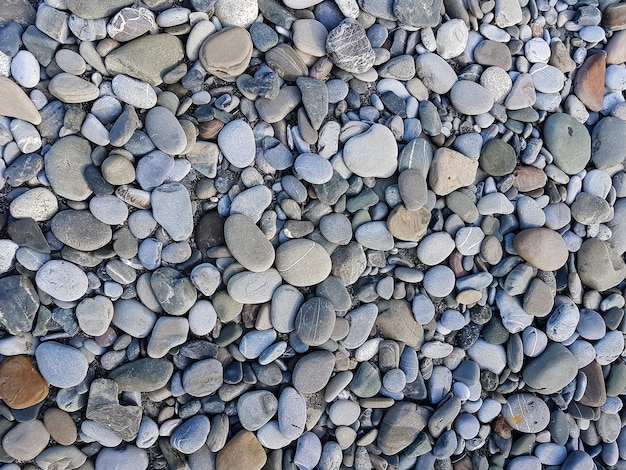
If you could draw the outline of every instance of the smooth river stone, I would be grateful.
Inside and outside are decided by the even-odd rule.
[[[547,148],[553,155],[555,165],[569,175],[573,175],[585,168],[591,157],[591,138],[588,131],[583,124],[568,114],[560,113],[556,113],[549,116],[543,125],[544,139]]]
[[[234,120],[225,125],[218,135],[218,143],[225,158],[233,165],[238,168],[245,168],[254,162],[256,151],[254,134],[249,124],[242,120]]]
[[[327,385],[333,371],[335,364],[335,356],[329,351],[323,350],[319,350],[307,354],[298,361],[295,366],[293,371],[292,378],[293,385],[296,390],[303,394],[308,394],[315,393],[323,389]]]
[[[215,470],[231,470],[235,468],[244,468],[247,470],[261,470],[264,466],[267,460],[265,450],[261,445],[253,432],[242,430],[229,440],[223,448],[218,452],[215,464]]]
[[[398,151],[396,141],[394,136],[390,129],[380,124],[374,124],[365,132],[349,139],[346,143],[343,150],[343,160],[348,169],[357,175],[363,177],[368,177],[387,178],[393,175],[397,168]]]
[[[518,254],[524,259],[534,266],[545,271],[555,271],[564,266],[568,259],[569,252],[563,239],[556,231],[541,227],[524,230],[518,233],[513,240],[513,245]]]
[[[184,51],[181,41],[176,36],[169,34],[149,34],[133,40],[110,52],[105,58],[105,65],[111,75],[124,74],[144,81],[153,86],[158,86],[163,82],[162,77],[165,73],[177,65],[184,57]]]
[[[94,19],[103,18],[111,15],[123,7],[134,4],[132,0],[108,0],[105,2],[92,2],[88,0],[66,0],[65,3],[67,7],[71,12],[80,17],[86,19]]]
[[[275,258],[275,252],[274,248],[265,235],[250,218],[242,214],[234,214],[227,218],[224,224],[224,235],[227,246],[233,257],[246,269],[253,272],[263,272],[270,268],[274,262]]]
[[[533,394],[525,393],[510,396],[502,408],[502,414],[507,423],[514,429],[523,433],[534,434],[538,433],[547,427],[550,420],[550,411],[546,403],[541,399]]]
[[[92,101],[98,98],[100,93],[99,89],[96,85],[81,78],[68,73],[61,73],[54,76],[49,83],[48,88],[51,94],[65,103],[83,103],[88,101]]]
[[[428,176],[428,180],[431,188],[437,195],[444,196],[462,187],[468,186],[474,182],[478,165],[478,161],[469,158],[459,152],[446,148],[439,148],[435,153]]]
[[[187,139],[184,131],[181,125],[174,115],[168,108],[161,106],[156,106],[147,113],[145,119],[145,128],[146,132],[156,147],[162,151],[171,155],[177,155],[183,152],[187,146]]]
[[[326,250],[319,244],[311,240],[305,239],[294,239],[281,244],[276,250],[276,257],[275,262],[276,268],[284,280],[293,286],[300,287],[312,286],[321,282],[329,276],[331,269],[331,260]]]
[[[87,358],[79,349],[52,341],[41,343],[37,348],[35,354],[39,370],[42,376],[52,385],[59,388],[64,388],[73,387],[79,384],[85,379],[89,365]]]
[[[83,296],[88,290],[88,280],[86,274],[77,266],[67,261],[59,260],[51,260],[42,266],[37,272],[35,279],[37,285],[40,289],[56,299],[69,302],[77,300]]]
[[[550,343],[544,352],[525,365],[522,372],[522,376],[528,387],[537,391],[537,393],[547,395],[558,392],[575,378],[578,372],[578,367],[576,359],[570,351],[562,345],[557,343]]]
[[[334,329],[336,319],[334,307],[330,301],[322,297],[313,297],[305,302],[300,308],[295,320],[295,330],[298,337],[303,343],[309,346],[317,346],[321,345],[330,339]]]
[[[151,194],[152,214],[154,218],[166,231],[171,238],[175,241],[182,241],[188,239],[193,232],[194,227],[193,220],[193,212],[189,192],[181,183],[174,182],[172,183],[166,183],[154,189]]]
[[[0,396],[5,403],[10,407],[14,409],[24,409],[39,403],[47,397],[49,388],[47,383],[28,357],[19,355],[6,358],[0,365]]]
[[[169,381],[173,372],[173,365],[169,360],[165,359],[144,358],[127,363],[115,369],[109,373],[108,378],[115,381],[118,384],[120,391],[137,392],[149,392],[158,390],[166,385]]]
[[[607,243],[596,238],[591,238],[584,241],[578,253],[576,263],[576,267],[582,283],[591,288],[600,291],[604,291],[616,286],[623,281],[626,274],[626,265],[620,255]]]
[[[105,224],[94,217],[90,211],[69,209],[57,213],[52,219],[50,227],[52,232],[58,240],[68,246],[81,251],[94,251],[106,245],[112,239],[112,231],[111,226]]]
[[[45,171],[51,186],[54,191],[58,196],[74,201],[83,201],[93,193],[84,176],[84,172],[87,167],[92,164],[91,155],[91,147],[88,141],[83,138],[71,135],[60,139],[55,142],[45,155],[44,160]],[[72,159],[67,158],[68,154],[72,156]]]
[[[254,273],[256,272],[245,271],[235,274],[228,280],[227,289],[230,296],[237,302],[244,304],[259,304],[267,302],[271,300],[273,293],[282,283],[281,275],[274,269],[268,269],[267,271]]]
[[[284,436],[290,439],[297,439],[305,430],[307,415],[307,410],[306,401],[298,391],[291,387],[286,387],[280,394],[278,402],[278,425],[281,432]]]
[[[208,36],[201,46],[199,52],[199,58],[205,70],[221,79],[228,81],[233,81],[246,70],[249,64],[253,49],[253,44],[250,34],[246,29],[236,26],[231,26],[223,29]]]
[[[409,446],[426,426],[430,417],[431,413],[428,408],[405,401],[399,401],[387,410],[380,425],[376,443],[382,452],[387,455],[395,455]]]

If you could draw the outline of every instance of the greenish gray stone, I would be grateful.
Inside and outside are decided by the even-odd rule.
[[[577,173],[584,169],[591,157],[591,137],[584,125],[568,114],[562,113],[556,113],[549,116],[546,120],[543,127],[545,145],[552,154],[554,158],[554,163],[567,174],[572,175]]]
[[[175,36],[168,34],[154,34],[140,37],[114,50],[105,57],[105,64],[111,75],[124,74],[145,81],[154,86],[160,85],[163,81],[162,76],[184,59],[184,51],[181,41]]]
[[[515,151],[512,146],[500,139],[495,138],[486,142],[482,148],[479,162],[481,167],[484,172],[491,176],[504,176],[509,174],[515,169],[517,161]]]
[[[169,381],[173,372],[173,365],[170,361],[163,359],[143,358],[123,365],[115,369],[109,373],[108,378],[115,381],[118,384],[120,391],[137,392],[149,392],[157,390],[165,386]]]
[[[535,390],[539,393],[545,395],[556,393],[572,381],[576,376],[578,372],[578,367],[575,357],[563,345],[556,343],[550,343],[543,353],[528,363],[524,368],[522,372],[523,379],[530,388]]]

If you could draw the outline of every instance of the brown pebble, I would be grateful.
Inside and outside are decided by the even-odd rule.
[[[607,7],[604,11],[602,22],[603,26],[614,31],[622,30],[626,29],[626,3],[620,3]]]
[[[519,192],[524,193],[532,191],[544,187],[547,181],[547,177],[542,169],[530,166],[519,166],[514,172],[515,178],[514,183],[514,187],[516,187]]]
[[[547,228],[542,227],[538,228],[531,228],[523,230],[516,235],[513,241],[513,247],[522,258],[539,269],[546,271],[555,271],[562,267],[568,260],[569,252],[563,239],[559,233]]]
[[[607,395],[605,383],[602,368],[595,360],[580,370],[587,378],[587,386],[583,395],[584,396],[578,401],[583,405],[591,407],[600,407],[605,403]]]
[[[76,424],[68,413],[58,408],[50,408],[45,411],[43,418],[44,425],[54,440],[61,445],[71,445],[76,441],[77,435],[77,431]]]
[[[604,51],[607,53],[606,63],[609,65],[616,64],[623,64],[626,60],[626,30],[623,30],[614,34],[610,39]]]
[[[601,110],[603,105],[604,87],[604,78],[606,70],[606,52],[602,51],[587,58],[578,71],[576,77],[574,89],[574,93],[589,110],[596,112]]]
[[[28,357],[24,356],[14,356],[6,359],[0,364],[0,396],[8,406],[14,409],[24,409],[39,403],[47,397],[49,388],[48,382],[44,379]]]
[[[266,463],[267,457],[263,448],[253,433],[249,431],[240,431],[219,451],[216,461],[216,470],[230,470],[239,468],[249,470],[260,470]]]
[[[211,140],[216,138],[220,131],[224,127],[224,123],[216,119],[199,123],[198,127],[199,133],[199,138],[207,140]]]
[[[567,46],[561,41],[556,41],[551,44],[551,56],[548,64],[555,66],[562,72],[567,74],[576,68],[576,64],[570,56]]]

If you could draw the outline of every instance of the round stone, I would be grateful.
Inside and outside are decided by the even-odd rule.
[[[172,433],[170,440],[172,447],[184,454],[191,454],[199,450],[206,442],[211,427],[209,418],[204,415],[196,415],[179,425]]]
[[[145,126],[146,132],[156,147],[166,153],[173,155],[177,155],[183,152],[187,146],[187,137],[181,125],[176,117],[168,108],[161,106],[157,106],[149,110],[145,118]]]
[[[10,214],[17,219],[30,218],[38,222],[46,221],[53,217],[58,212],[58,201],[55,195],[48,188],[34,188],[24,192],[12,201],[9,207]]]
[[[535,395],[525,393],[521,393],[508,398],[506,403],[502,408],[502,414],[508,424],[514,429],[520,432],[531,434],[537,433],[546,428],[550,420],[550,411],[545,402]]]
[[[234,81],[234,79],[245,71],[249,64],[253,49],[253,45],[251,37],[246,29],[236,26],[231,26],[223,29],[213,34],[209,35],[200,48],[199,53],[199,58],[205,70],[221,79],[228,81]],[[238,47],[231,47],[236,44]]]
[[[101,295],[84,299],[76,306],[76,318],[80,327],[87,335],[94,336],[99,336],[104,334],[107,330],[114,315],[114,308],[113,304],[109,298]]]
[[[333,371],[335,364],[335,357],[330,351],[322,350],[318,350],[310,353],[302,357],[297,363],[294,368],[292,376],[293,387],[299,392],[303,394],[308,394],[317,392],[321,390],[327,385]]]
[[[52,438],[59,444],[65,446],[71,445],[76,441],[77,435],[77,430],[76,425],[71,416],[66,412],[58,408],[48,408],[45,412],[43,418],[44,425]]]
[[[424,277],[423,283],[425,291],[432,296],[442,298],[451,293],[454,288],[455,279],[454,272],[446,266],[442,265],[438,265],[427,271]]]
[[[182,384],[185,392],[194,397],[204,397],[209,395],[216,391],[223,384],[223,368],[221,363],[214,359],[207,359],[196,362],[184,371],[182,379]]]
[[[562,237],[555,231],[545,228],[531,228],[522,231],[517,234],[513,241],[513,246],[519,255],[534,266],[545,271],[554,271],[564,266],[567,261],[569,254],[567,247]]]
[[[452,88],[450,92],[450,98],[454,107],[461,113],[468,115],[477,115],[489,112],[494,104],[494,100],[491,92],[481,85],[477,83],[467,80],[459,80]]]
[[[51,230],[55,237],[63,243],[77,250],[84,251],[93,251],[98,249],[109,243],[112,237],[112,231],[110,226],[100,221],[93,216],[90,211],[69,209],[60,212],[55,215],[51,222]]]
[[[274,395],[270,392],[265,390],[258,390],[256,391],[244,393],[237,402],[237,414],[240,422],[244,429],[251,431],[256,431],[266,424],[276,413],[278,409],[278,401]]]
[[[491,139],[485,143],[482,149],[479,162],[482,170],[489,175],[494,176],[504,176],[512,173],[516,166],[517,162],[515,151],[512,146],[500,139]]]
[[[88,290],[88,279],[85,273],[77,266],[69,262],[61,260],[51,260],[42,266],[38,271],[35,278],[36,283],[39,288],[54,298],[63,301],[75,301],[82,297]]]

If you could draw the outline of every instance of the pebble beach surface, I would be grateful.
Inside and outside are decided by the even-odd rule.
[[[626,470],[625,262],[626,242],[626,4],[615,0],[289,0],[0,0],[0,470],[143,470],[147,469],[198,470]]]

